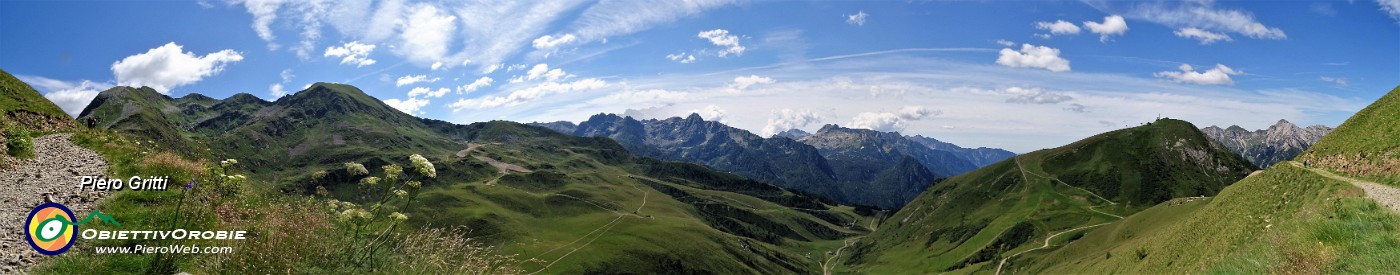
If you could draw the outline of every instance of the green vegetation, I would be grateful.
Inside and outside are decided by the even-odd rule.
[[[56,105],[45,98],[30,86],[4,70],[0,68],[0,121],[5,121],[5,124],[15,124],[30,130],[43,133],[69,130],[75,127],[73,119]]]
[[[4,126],[4,135],[6,139],[5,143],[6,147],[6,152],[9,156],[25,159],[31,159],[35,157],[34,146],[30,132],[21,126],[13,125]]]
[[[88,240],[78,242],[69,252],[45,261],[30,271],[41,274],[98,274],[131,273],[171,274],[176,272],[262,274],[288,272],[306,274],[381,272],[425,274],[513,273],[514,259],[494,253],[495,249],[467,239],[463,229],[390,227],[375,234],[372,244],[364,238],[347,238],[345,229],[323,199],[256,191],[266,188],[228,188],[232,186],[258,186],[264,184],[233,172],[238,166],[236,159],[226,160],[214,165],[188,160],[167,152],[145,153],[157,149],[148,144],[140,145],[124,136],[104,131],[81,131],[73,138],[76,143],[99,152],[113,164],[110,173],[119,177],[135,175],[171,175],[173,182],[198,181],[187,187],[172,185],[169,191],[120,191],[100,202],[98,209],[120,221],[121,225],[90,223],[92,227],[101,230],[168,230],[174,228],[194,230],[247,230],[251,236],[246,240]],[[95,254],[94,246],[165,246],[174,244],[204,247],[225,246],[233,248],[231,254]],[[356,248],[374,248],[374,253],[342,253]],[[345,257],[362,254],[367,257]]]
[[[1297,160],[1345,174],[1395,186],[1400,186],[1400,134],[1400,119],[1396,119],[1400,114],[1400,86],[1398,86],[1367,107],[1359,111],[1299,156]]]
[[[1224,147],[1207,139],[1191,124],[1180,120],[1162,119],[1147,125],[1104,133],[1062,147],[1032,152],[936,183],[891,218],[882,228],[861,242],[847,260],[859,265],[856,271],[871,273],[934,272],[995,272],[1001,260],[1015,254],[1042,247],[1046,236],[1119,220],[1120,216],[1130,214],[1173,198],[1212,195],[1251,172],[1253,166]],[[1072,238],[1075,234],[1062,234],[1051,240],[1062,242]],[[1044,252],[1037,250],[1022,255],[1033,255]]]
[[[1214,198],[1182,203],[1164,203],[1117,222],[1092,230],[1082,238],[1052,252],[1023,254],[1006,267],[1015,273],[1246,273],[1372,273],[1392,270],[1400,261],[1400,218],[1362,195],[1362,191],[1345,182],[1329,179],[1296,166],[1280,165],[1236,183]]]
[[[120,152],[111,160],[114,174],[147,173],[145,158],[127,159],[120,156],[147,151],[182,159],[237,159],[233,166],[197,164],[193,178],[209,177],[208,190],[223,190],[214,180],[235,170],[248,178],[231,192],[211,192],[234,198],[215,217],[222,219],[231,211],[234,219],[213,226],[237,226],[276,235],[245,242],[234,249],[266,251],[238,256],[174,261],[181,270],[233,270],[238,273],[324,273],[415,270],[425,260],[469,253],[429,247],[412,239],[427,234],[461,239],[437,241],[473,249],[475,257],[458,259],[526,272],[565,273],[661,273],[684,272],[749,273],[808,273],[818,271],[824,253],[841,248],[843,238],[869,233],[869,212],[691,164],[672,163],[637,157],[610,139],[566,136],[544,128],[501,121],[459,125],[405,115],[349,85],[318,83],[308,89],[270,103],[238,95],[221,101],[195,95],[172,99],[144,89],[120,87],[104,92],[82,115],[119,134],[79,135],[91,148],[105,148],[106,139],[132,139],[139,148]],[[396,172],[375,175],[381,182],[375,185],[360,184],[370,169],[344,169],[347,162],[363,167],[392,167],[413,153],[437,165],[431,177],[416,169],[404,169],[392,188],[383,181]],[[337,213],[287,213],[288,209],[327,209],[329,200],[338,200]],[[266,257],[273,255],[306,255],[307,264]],[[433,180],[416,191],[407,189],[408,178]],[[298,220],[308,220],[307,229],[288,230]],[[401,222],[389,222],[394,211],[406,218]],[[299,232],[315,236],[313,244]],[[463,273],[430,270],[424,273]],[[109,200],[126,200],[119,194]],[[86,269],[53,269],[78,272]]]

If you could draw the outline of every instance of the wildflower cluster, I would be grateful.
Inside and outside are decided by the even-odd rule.
[[[234,174],[234,166],[238,164],[237,159],[227,159],[219,162],[218,166],[208,168],[209,173],[212,177],[211,182],[212,187],[219,193],[226,196],[238,193],[243,183],[247,181],[247,177],[242,174]]]
[[[391,238],[390,234],[399,225],[408,220],[409,216],[401,212],[408,210],[418,195],[423,183],[415,179],[409,179],[410,175],[405,173],[404,167],[394,164],[385,165],[381,167],[383,175],[371,176],[362,163],[344,163],[345,170],[353,179],[357,177],[358,199],[367,203],[366,208],[350,202],[331,200],[327,201],[327,207],[336,217],[345,235],[350,239],[348,247],[342,248],[347,261],[357,264],[361,268],[375,268],[374,260]],[[421,155],[414,154],[408,157],[417,176],[434,179],[437,175],[434,165]],[[312,179],[318,181],[326,177],[325,172],[312,173]],[[318,190],[319,195],[327,193]]]

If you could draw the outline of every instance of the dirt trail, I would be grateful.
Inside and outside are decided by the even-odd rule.
[[[613,212],[619,215],[618,217],[606,224],[595,229],[582,237],[564,245],[555,248],[531,258],[535,259],[555,251],[561,248],[567,247],[585,239],[589,240],[557,258],[549,262],[544,267],[529,274],[537,274],[546,270],[561,260],[586,247],[595,241],[600,238],[614,227],[627,216],[634,216],[640,218],[645,218],[635,213],[639,214],[647,202],[648,192],[639,188],[633,183],[633,188],[643,193],[643,198],[637,209],[632,213],[623,213]],[[593,238],[589,239],[590,235]]]
[[[999,263],[995,274],[1000,275],[1006,261],[1027,252],[1048,248],[1052,239],[1061,235],[1067,233],[1090,228],[1101,226],[1108,224],[1113,222],[1106,222],[1103,223],[1070,229],[1053,234],[1046,237],[1042,246],[1035,248],[1019,252],[1002,259]]]
[[[1019,252],[1001,259],[998,264],[995,274],[1000,275],[1006,262],[1011,259],[1024,253],[1047,248],[1051,246],[1051,242],[1054,238],[1066,233],[1092,228],[1109,224],[1117,220],[1098,224],[1080,227],[1066,230],[1049,235],[1045,238],[1041,247],[1034,248]],[[1015,161],[1024,179],[1027,178],[1026,174],[1031,174],[1048,179],[1053,181],[1057,181],[1068,186],[1077,188],[1081,190],[1105,201],[1112,205],[1117,204],[1101,197],[1096,194],[1069,184],[1054,178],[1029,172],[1025,170],[1017,156]],[[1112,216],[1120,220],[1124,217],[1100,211],[1092,206],[1087,209],[1097,213]]]
[[[69,139],[72,134],[56,134],[34,138],[35,159],[22,161],[16,166],[0,171],[0,274],[22,273],[45,257],[34,251],[24,239],[24,220],[33,207],[49,200],[63,204],[80,216],[91,212],[97,200],[108,195],[106,191],[86,191],[78,188],[81,176],[103,176],[109,166],[103,157],[95,152],[75,145]]]
[[[1308,168],[1295,161],[1290,161],[1289,164],[1308,170],[1325,177],[1350,183],[1364,190],[1365,194],[1370,198],[1385,207],[1396,213],[1400,213],[1400,189],[1393,187],[1373,182],[1337,175],[1331,172],[1323,170],[1319,168]]]
[[[855,237],[844,240],[844,245],[836,250],[834,254],[830,256],[827,260],[821,263],[821,267],[824,275],[831,275],[831,269],[835,267],[832,261],[839,258],[842,251],[857,242],[861,238],[864,236],[859,237]]]

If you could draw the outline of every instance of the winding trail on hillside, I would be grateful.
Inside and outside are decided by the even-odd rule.
[[[33,208],[47,201],[62,203],[78,215],[90,213],[95,206],[97,200],[109,194],[108,192],[88,191],[78,188],[81,176],[104,176],[109,166],[103,157],[94,151],[73,144],[70,139],[71,134],[55,134],[32,139],[36,155],[34,159],[21,161],[15,166],[0,171],[0,222],[0,262],[0,274],[24,273],[27,269],[46,257],[33,250],[25,240],[24,219]]]
[[[1106,225],[1113,222],[1107,222],[1103,223],[1075,228],[1059,232],[1045,237],[1043,246],[1019,252],[1002,259],[999,263],[995,274],[1000,275],[1005,263],[1010,259],[1025,253],[1050,247],[1050,243],[1052,239],[1061,235],[1067,233],[1090,228]]]
[[[1350,183],[1364,190],[1367,197],[1375,201],[1394,212],[1400,215],[1400,189],[1393,187],[1373,182],[1338,175],[1320,168],[1314,168],[1306,167],[1295,161],[1289,161],[1289,164],[1299,167],[1325,177]]]
[[[588,241],[578,246],[561,256],[551,261],[540,269],[528,274],[537,274],[550,268],[555,264],[582,249],[588,246],[595,241],[600,238],[613,228],[629,215],[644,218],[638,214],[620,213],[614,212],[619,216],[606,224],[595,229],[582,237],[564,245],[555,248],[531,258],[536,259],[541,256],[548,254],[564,247],[567,247],[585,239],[589,239]],[[637,183],[633,183],[631,187],[643,193],[643,198],[635,213],[640,213],[641,209],[646,205],[649,193],[637,187]],[[588,236],[592,236],[591,240]]]
[[[843,241],[844,245],[836,250],[835,253],[827,258],[824,262],[821,263],[821,267],[824,275],[831,275],[831,270],[835,265],[831,262],[839,257],[843,250],[849,247],[858,241],[859,239],[865,236],[860,236],[858,237],[849,238]]]
[[[1063,234],[1105,225],[1118,221],[1116,220],[1098,224],[1085,226],[1066,230],[1048,235],[1044,240],[1042,246],[1018,252],[1002,259],[999,262],[995,274],[1000,275],[1007,261],[1024,253],[1047,248],[1051,246],[1051,242],[1054,238]],[[1054,178],[1029,172],[1022,166],[1018,155],[1014,159],[1023,177],[1029,183],[1027,174],[1031,174],[1054,181],[1058,181],[1063,184],[1074,188],[1074,186]],[[1111,214],[1094,209],[1095,206],[1091,206],[1086,209],[1094,212],[1114,217],[1120,220],[1124,218],[1122,216]],[[1080,188],[1081,190],[1106,201],[1113,205],[1117,203],[1104,199],[1096,194]]]

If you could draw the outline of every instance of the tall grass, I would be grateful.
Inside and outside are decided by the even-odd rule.
[[[407,216],[388,214],[387,202],[408,198],[397,191],[409,188],[409,181],[380,185],[387,203],[364,210],[381,216],[360,231],[374,234],[346,235],[348,226],[324,199],[256,191],[245,187],[257,184],[257,180],[237,173],[237,160],[228,159],[215,164],[207,161],[193,160],[104,131],[81,131],[74,136],[74,142],[103,154],[112,165],[109,175],[171,176],[170,191],[121,191],[100,202],[97,208],[121,221],[122,226],[92,225],[98,230],[169,230],[173,228],[192,230],[248,230],[246,240],[81,240],[67,253],[49,259],[29,271],[40,274],[103,274],[126,273],[170,274],[175,272],[238,274],[336,274],[352,273],[453,274],[518,273],[514,256],[498,255],[497,249],[466,238],[462,228],[415,228],[399,226]],[[207,247],[228,246],[234,250],[226,254],[95,254],[94,246],[159,246],[173,244]],[[192,179],[198,183],[186,185]]]

